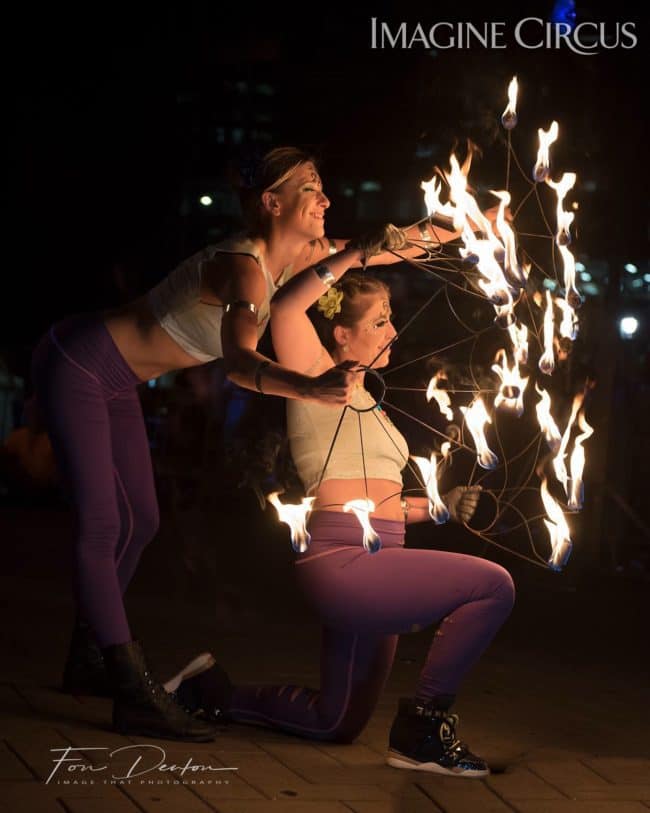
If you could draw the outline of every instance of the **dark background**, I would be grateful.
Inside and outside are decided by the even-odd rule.
[[[593,458],[595,524],[601,537],[594,554],[614,568],[634,562],[637,572],[648,572],[647,524],[641,481],[647,471],[648,329],[647,192],[647,115],[645,111],[645,36],[640,16],[612,4],[578,3],[578,20],[635,21],[639,44],[634,50],[603,50],[595,56],[578,56],[567,49],[526,51],[510,40],[508,50],[370,50],[370,16],[392,23],[411,22],[508,20],[510,29],[522,16],[550,17],[552,3],[490,9],[472,4],[374,4],[370,7],[310,3],[291,11],[278,3],[261,9],[212,3],[111,5],[14,11],[5,24],[11,59],[7,77],[9,193],[8,256],[3,275],[0,359],[7,373],[27,380],[30,348],[49,323],[72,313],[110,307],[143,293],[192,251],[237,228],[239,210],[231,178],[241,154],[285,143],[304,145],[320,156],[325,189],[332,201],[327,232],[346,237],[376,222],[416,220],[423,208],[419,183],[469,137],[484,150],[473,177],[479,194],[504,184],[505,154],[499,116],[505,105],[507,83],[515,72],[520,80],[519,123],[512,140],[527,169],[534,163],[538,128],[558,119],[561,139],[551,148],[554,168],[579,173],[570,199],[579,201],[572,248],[593,279],[585,313],[594,314],[586,326],[579,364],[600,378],[592,408],[598,426]],[[642,325],[633,340],[622,342],[615,323],[623,313],[637,314]],[[632,549],[612,554],[612,539],[631,536]],[[198,202],[206,193],[215,201],[208,208]],[[637,274],[624,271],[631,262]]]

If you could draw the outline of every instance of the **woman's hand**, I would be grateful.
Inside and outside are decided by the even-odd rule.
[[[451,520],[461,523],[467,523],[472,519],[477,507],[482,489],[480,485],[472,486],[460,486],[453,489],[441,498],[449,510]]]
[[[358,250],[362,253],[366,261],[371,258],[385,251],[393,251],[405,249],[409,244],[405,231],[389,223],[381,227],[352,240],[347,244],[347,248]]]
[[[349,360],[329,369],[320,375],[311,379],[303,396],[305,400],[314,401],[331,405],[347,405],[351,400],[359,372],[351,368],[358,368],[358,362]]]

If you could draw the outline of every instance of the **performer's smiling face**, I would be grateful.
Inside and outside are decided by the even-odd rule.
[[[315,166],[312,162],[307,162],[298,166],[294,173],[288,178],[274,194],[276,198],[275,202],[277,206],[271,209],[272,214],[282,223],[295,230],[307,239],[311,240],[322,237],[325,232],[325,211],[331,203],[323,191],[322,182]]]
[[[389,299],[384,291],[376,294],[365,294],[361,296],[370,303],[363,315],[352,327],[348,328],[346,358],[357,360],[361,364],[367,366],[371,364],[375,368],[380,368],[388,365],[390,357],[390,343],[397,334],[391,320],[392,315]]]

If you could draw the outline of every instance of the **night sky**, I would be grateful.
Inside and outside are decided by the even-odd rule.
[[[9,262],[5,265],[0,348],[20,372],[30,345],[50,322],[72,313],[118,304],[150,287],[187,254],[233,227],[235,221],[227,191],[228,175],[241,150],[290,143],[305,145],[319,154],[326,190],[332,199],[328,231],[346,237],[373,221],[398,220],[405,205],[416,213],[420,204],[419,180],[447,161],[451,148],[471,137],[485,152],[475,176],[486,189],[503,184],[505,159],[498,122],[510,77],[516,72],[520,81],[519,127],[513,132],[518,153],[532,166],[536,149],[536,129],[558,119],[562,136],[552,150],[555,168],[579,172],[573,198],[580,201],[575,247],[577,255],[613,263],[646,262],[647,115],[644,103],[644,34],[639,15],[628,8],[578,3],[581,19],[636,22],[640,43],[634,50],[605,50],[594,56],[577,56],[566,49],[527,51],[510,41],[506,50],[370,50],[370,17],[430,25],[437,21],[519,20],[524,16],[548,16],[551,5],[479,12],[470,4],[405,4],[397,14],[387,2],[346,13],[331,4],[305,4],[303,15],[269,6],[261,13],[248,6],[224,11],[221,4],[174,3],[153,6],[113,4],[17,11],[4,27],[13,55],[7,75],[9,106]],[[382,186],[373,209],[362,219],[343,190],[373,180]],[[196,201],[207,189],[223,192],[223,204],[204,211]],[[412,187],[412,201],[399,202]]]

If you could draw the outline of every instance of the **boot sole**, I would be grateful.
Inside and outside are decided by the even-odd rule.
[[[420,762],[413,760],[398,752],[393,750],[389,750],[386,759],[386,763],[390,766],[401,769],[407,769],[420,771],[459,778],[480,778],[490,775],[489,769],[483,770],[459,770],[455,771],[444,767],[434,762]]]
[[[195,658],[177,674],[163,685],[166,692],[170,693],[176,691],[183,681],[202,673],[212,667],[216,662],[214,656],[208,652],[200,654]]]
[[[162,732],[139,727],[133,728],[126,726],[119,726],[115,725],[114,730],[118,733],[124,736],[145,736],[154,739],[161,739],[185,742],[213,742],[216,738],[217,732],[211,734],[192,736],[179,736],[168,733],[166,734]]]

